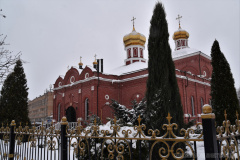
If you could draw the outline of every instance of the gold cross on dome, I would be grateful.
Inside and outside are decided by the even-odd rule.
[[[82,58],[80,55],[80,63]]]
[[[96,55],[97,57],[96,53],[95,56],[94,55],[95,58],[95,62],[96,60]]]
[[[130,21],[133,21],[133,30],[135,30],[134,25],[134,20],[137,18],[133,17],[134,18]]]
[[[178,14],[178,17],[175,19],[179,21],[179,28],[181,28],[180,23],[180,19],[183,17]]]

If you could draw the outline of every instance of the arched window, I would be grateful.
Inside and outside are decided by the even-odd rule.
[[[89,112],[89,99],[87,97],[85,100],[85,120],[87,120]]]
[[[181,43],[180,45],[180,40],[178,40],[177,43],[177,47],[180,47]]]
[[[184,46],[185,46],[185,40],[181,40],[181,45]]]
[[[196,115],[195,114],[195,111],[194,108],[195,110],[194,105],[194,99],[192,95],[191,97],[191,102],[192,112],[192,116]]]
[[[131,58],[131,48],[130,48],[128,49],[127,50],[128,58]]]
[[[204,104],[202,96],[200,100],[201,107],[201,111],[202,113],[202,108]]]
[[[133,49],[133,57],[138,57],[138,49],[139,48],[135,47]]]
[[[143,50],[144,49],[140,48],[140,57],[143,58]]]
[[[58,109],[58,121],[59,123],[61,119],[60,115],[61,117],[61,104],[59,102]]]

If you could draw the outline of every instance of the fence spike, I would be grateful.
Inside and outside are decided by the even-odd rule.
[[[225,120],[227,123],[227,114],[225,109],[224,112]]]

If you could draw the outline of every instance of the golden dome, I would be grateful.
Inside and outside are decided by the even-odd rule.
[[[78,64],[81,66],[83,66],[83,63],[81,62]]]
[[[173,36],[173,40],[184,39],[188,39],[189,37],[189,33],[186,31],[180,28],[175,32],[174,32]]]
[[[137,32],[136,32],[134,27],[133,26],[133,30],[132,32],[128,34],[123,37],[123,41],[125,45],[125,47],[132,45],[139,45],[144,46],[146,41],[146,37],[144,35]]]
[[[95,61],[92,63],[95,65],[99,64]]]

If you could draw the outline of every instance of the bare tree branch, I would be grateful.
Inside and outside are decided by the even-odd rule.
[[[21,52],[17,53],[18,54],[13,54],[12,52],[5,48],[6,45],[10,45],[8,44],[6,44],[5,41],[7,37],[8,36],[3,36],[1,33],[0,38],[0,85],[2,85],[4,81],[7,76],[12,70],[11,66],[15,64],[16,61],[20,58]]]

